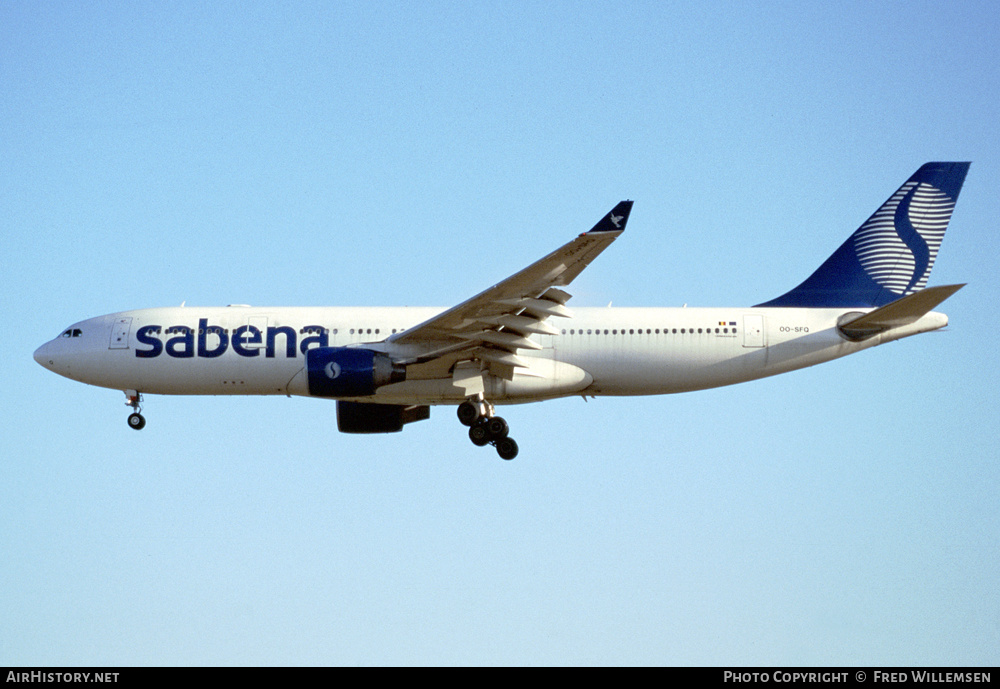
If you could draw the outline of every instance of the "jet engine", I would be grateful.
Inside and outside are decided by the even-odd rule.
[[[388,433],[401,431],[405,424],[430,418],[429,405],[413,405],[407,406],[337,401],[337,414],[338,430],[345,433]]]
[[[306,356],[306,364],[309,394],[318,397],[362,397],[372,395],[378,387],[404,381],[406,377],[405,367],[396,363],[388,356],[382,353],[360,348],[328,347],[308,349]]]

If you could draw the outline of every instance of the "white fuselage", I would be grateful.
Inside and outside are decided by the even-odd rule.
[[[574,308],[574,317],[552,321],[560,334],[531,336],[543,348],[518,354],[529,366],[515,369],[513,380],[487,379],[486,397],[496,403],[518,403],[572,395],[645,395],[674,393],[728,385],[811,366],[907,336],[944,327],[948,317],[932,311],[913,323],[860,342],[850,342],[836,330],[837,318],[856,309],[760,308],[608,308]],[[386,338],[429,319],[444,309],[409,307],[157,307],[119,313],[82,321],[35,352],[38,363],[70,379],[108,388],[154,394],[197,395],[309,395],[305,365],[305,350],[315,347],[365,346],[404,360],[408,351]],[[432,365],[410,365],[406,381],[383,386],[363,401],[399,404],[454,404],[466,399],[465,390],[455,385],[451,372]]]

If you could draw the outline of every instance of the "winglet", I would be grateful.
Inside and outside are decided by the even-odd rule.
[[[586,234],[605,232],[620,232],[624,230],[631,210],[634,202],[630,200],[624,200],[619,203],[590,230]]]

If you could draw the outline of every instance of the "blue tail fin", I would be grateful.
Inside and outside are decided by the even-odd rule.
[[[829,258],[807,279],[796,288],[759,306],[820,307],[879,307],[920,290],[925,286],[970,164],[966,163],[931,162],[922,166]]]

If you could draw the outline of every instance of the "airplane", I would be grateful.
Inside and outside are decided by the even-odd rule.
[[[33,352],[40,365],[72,380],[125,392],[129,427],[139,430],[147,423],[141,412],[142,395],[298,395],[336,400],[338,430],[348,433],[389,433],[430,417],[430,406],[453,405],[474,446],[493,445],[501,459],[512,460],[519,452],[506,421],[495,413],[495,405],[525,403],[577,395],[585,397],[671,394],[735,384],[811,366],[948,325],[948,317],[932,310],[965,284],[925,287],[970,163],[933,161],[922,166],[807,279],[785,294],[751,307],[684,308],[567,308],[571,282],[624,231],[634,202],[622,200],[593,227],[535,263],[452,308],[394,307],[167,307],[120,312],[80,321]]]

